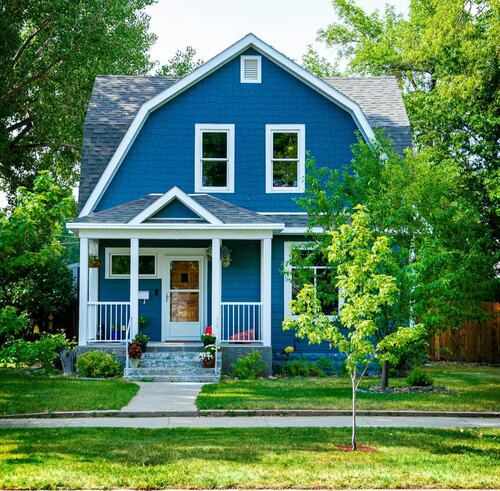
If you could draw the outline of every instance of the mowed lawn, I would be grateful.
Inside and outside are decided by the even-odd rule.
[[[72,378],[64,378],[60,376],[28,375],[28,370],[0,369],[0,415],[77,410],[88,410],[121,409],[138,391],[138,385],[118,379],[106,380],[80,380]]]
[[[351,401],[350,380],[346,377],[306,378],[261,379],[252,381],[224,380],[217,384],[205,385],[197,400],[198,409],[350,409]],[[440,365],[424,369],[434,377],[434,385],[447,387],[452,392],[447,394],[431,393],[407,393],[387,394],[360,392],[357,397],[359,409],[392,409],[496,411],[500,410],[500,367],[493,367],[466,365]],[[365,390],[370,386],[379,384],[379,379],[366,379],[360,386]],[[405,385],[404,379],[391,378],[390,386]]]
[[[363,429],[359,430],[359,442],[375,449],[369,452],[345,452],[336,446],[348,444],[350,431],[346,428],[177,429],[152,430],[99,428],[95,429],[16,429],[0,430],[0,488],[18,489],[73,488],[282,488],[403,488],[407,487],[450,488],[496,488],[499,483],[498,469],[500,462],[500,430]]]

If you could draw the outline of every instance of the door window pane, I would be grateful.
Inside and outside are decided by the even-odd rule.
[[[195,290],[199,289],[199,261],[171,261],[170,288],[173,290]]]
[[[199,322],[199,292],[189,292],[171,291],[170,296],[170,322]]]

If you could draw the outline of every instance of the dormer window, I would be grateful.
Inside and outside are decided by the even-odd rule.
[[[240,60],[241,64],[241,83],[261,83],[261,56],[256,56],[251,55],[247,56],[241,56]]]
[[[197,124],[195,127],[195,192],[234,192],[234,125],[216,124]]]

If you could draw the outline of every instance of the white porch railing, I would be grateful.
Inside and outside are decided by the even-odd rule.
[[[221,342],[239,343],[258,342],[262,341],[262,302],[221,302]]]
[[[87,339],[90,342],[107,342],[111,343],[118,342],[122,342],[126,340],[127,332],[130,316],[130,302],[88,302],[87,320],[88,324]]]

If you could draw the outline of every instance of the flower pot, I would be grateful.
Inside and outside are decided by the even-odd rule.
[[[207,368],[214,368],[215,366],[215,359],[211,359],[213,360],[203,360],[202,362],[204,367]]]
[[[137,368],[139,364],[140,360],[139,358],[130,358],[130,364],[131,368]]]

